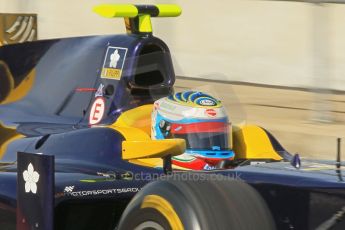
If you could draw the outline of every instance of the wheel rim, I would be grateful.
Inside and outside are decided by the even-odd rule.
[[[145,222],[144,222],[137,226],[134,230],[146,230],[150,229],[159,230],[164,230],[164,228],[159,224],[153,221],[147,221]]]

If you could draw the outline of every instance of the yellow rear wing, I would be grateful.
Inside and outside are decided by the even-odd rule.
[[[182,9],[178,5],[170,4],[143,5],[124,4],[101,4],[93,8],[93,11],[102,16],[107,18],[122,17],[125,19],[126,30],[130,35],[131,33],[138,34],[152,34],[152,30],[151,17],[177,17],[182,13]]]

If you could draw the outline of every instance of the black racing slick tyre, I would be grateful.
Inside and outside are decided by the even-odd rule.
[[[270,212],[265,202],[261,197],[259,193],[249,185],[240,181],[226,179],[226,178],[217,174],[217,180],[204,174],[188,174],[193,176],[193,179],[184,180],[175,178],[176,175],[168,177],[164,180],[156,181],[148,184],[134,197],[125,210],[119,223],[118,230],[149,230],[153,229],[158,230],[224,230],[228,229],[249,230],[272,230],[276,228]],[[202,180],[197,177],[203,178]]]

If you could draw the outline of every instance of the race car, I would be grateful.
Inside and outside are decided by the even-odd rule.
[[[95,7],[96,13],[109,18],[124,16],[127,34],[67,38],[38,41],[0,47],[0,229],[120,229],[179,229],[345,229],[345,185],[343,181],[340,154],[336,163],[301,160],[298,154],[293,155],[286,151],[268,131],[256,125],[238,125],[232,124],[220,101],[211,95],[198,91],[174,92],[175,75],[168,46],[152,34],[151,17],[173,17],[181,15],[181,8],[175,5],[124,5],[108,4]],[[193,164],[182,164],[185,156],[202,163],[197,167]]]

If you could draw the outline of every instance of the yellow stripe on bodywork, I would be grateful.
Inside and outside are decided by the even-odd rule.
[[[243,126],[233,127],[233,148],[236,154],[236,159],[262,159],[281,160],[283,159],[274,149],[270,140],[265,131],[261,128],[257,126],[253,125],[245,125]]]
[[[183,154],[186,148],[185,139],[165,139],[161,140],[157,140],[137,141],[122,141],[122,158],[125,160],[129,160],[147,158],[162,158],[168,155],[174,156]]]
[[[5,100],[0,103],[4,104],[11,103],[19,100],[25,97],[30,91],[34,84],[36,76],[35,69],[34,69],[26,76],[25,80],[24,78],[17,87],[11,90],[10,94],[7,96]]]
[[[36,76],[35,69],[32,69],[28,75],[20,82],[19,82],[17,86],[16,85],[14,78],[8,66],[5,62],[1,61],[0,62],[0,80],[1,84],[0,88],[1,92],[0,93],[2,100],[0,104],[5,104],[14,102],[19,100],[26,96],[30,91],[34,84],[35,78]]]
[[[17,133],[15,128],[9,127],[7,127],[0,123],[0,159],[2,159],[7,149],[8,145],[14,141],[14,140],[19,139],[25,137],[22,135]]]
[[[7,64],[4,62],[0,60],[0,83],[1,81],[0,90],[0,104],[4,103],[3,102],[10,94],[14,87],[14,80],[12,75]]]
[[[169,201],[162,197],[157,195],[148,195],[146,196],[145,196],[143,201],[141,205],[141,209],[147,208],[151,208],[156,210],[164,216],[169,223],[171,229],[176,230],[183,230],[184,228],[182,223],[178,215]]]

